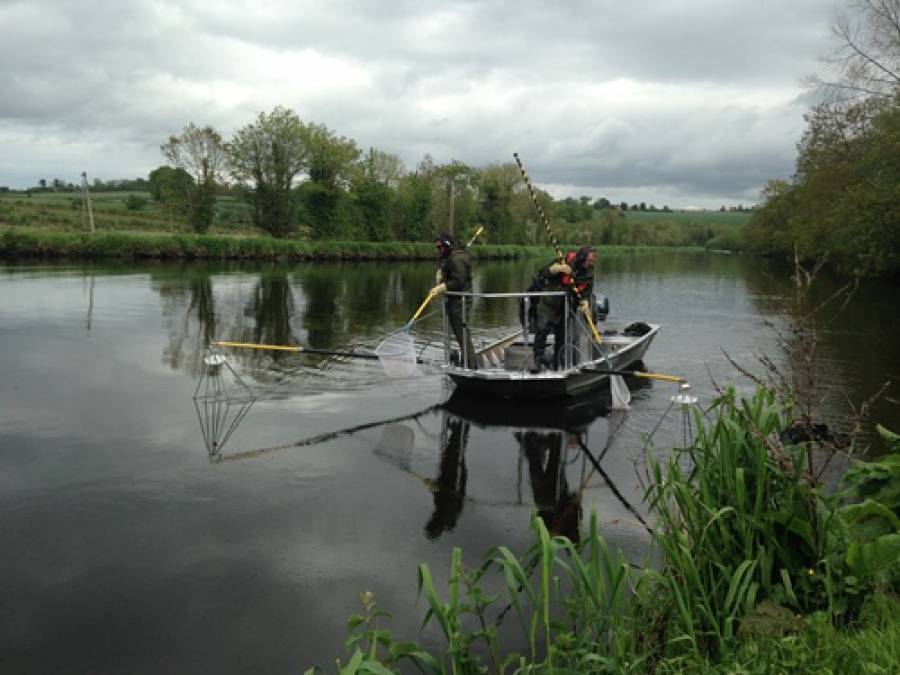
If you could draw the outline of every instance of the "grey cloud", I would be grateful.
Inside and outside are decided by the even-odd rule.
[[[818,68],[817,58],[827,51],[831,8],[818,0],[729,2],[686,0],[630,4],[600,0],[559,3],[455,1],[376,3],[353,0],[329,3],[171,2],[99,2],[83,5],[59,1],[0,3],[0,59],[10,66],[0,98],[0,184],[25,185],[68,169],[66,151],[54,158],[51,138],[73,147],[93,148],[94,174],[112,177],[120,170],[145,172],[162,162],[158,144],[190,121],[216,126],[227,135],[276,104],[294,107],[303,118],[323,123],[360,143],[400,155],[411,168],[428,152],[439,161],[455,159],[478,165],[511,159],[512,150],[529,151],[534,178],[557,185],[681,185],[687,194],[735,195],[760,189],[759,178],[789,175],[805,106],[800,78]],[[306,59],[319,59],[361,76],[355,83],[339,74],[323,84]],[[631,82],[645,91],[631,98],[614,90],[606,100],[592,91],[614,81]],[[677,106],[664,99],[668,92],[683,99]],[[658,91],[659,100],[647,100],[646,91]],[[730,106],[722,98],[744,94]],[[36,136],[45,139],[39,147],[29,145]]]

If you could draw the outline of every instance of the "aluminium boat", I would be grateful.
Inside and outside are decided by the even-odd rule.
[[[519,302],[520,325],[493,339],[481,335],[480,345],[475,346],[477,368],[465,368],[465,353],[461,359],[452,339],[446,312],[443,320],[444,348],[443,371],[454,383],[458,392],[512,399],[535,400],[579,396],[608,383],[610,372],[638,368],[659,330],[659,325],[642,322],[606,322],[604,311],[594,311],[594,322],[600,337],[599,342],[593,338],[590,326],[581,314],[570,311],[570,298],[566,292],[490,293],[460,293],[447,293],[465,298],[464,323],[474,336],[478,335],[477,326],[473,325],[479,308],[493,301]],[[566,322],[563,337],[564,343],[559,350],[554,349],[552,334],[546,351],[558,351],[558,364],[553,368],[535,369],[533,355],[533,326],[525,317],[529,317],[529,305],[545,294],[564,297]],[[594,308],[609,308],[605,300],[592,302]]]

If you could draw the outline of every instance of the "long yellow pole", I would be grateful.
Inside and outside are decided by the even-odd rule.
[[[297,345],[276,345],[253,343],[222,341],[213,341],[209,344],[219,347],[246,349],[267,350],[291,352],[300,352],[310,354],[330,355],[373,360],[380,358],[374,354],[360,353],[345,351],[310,348]]]
[[[235,342],[225,341],[214,341],[210,344],[221,347],[239,348],[265,350],[269,350],[295,352],[307,351],[301,346],[275,345],[252,343]]]

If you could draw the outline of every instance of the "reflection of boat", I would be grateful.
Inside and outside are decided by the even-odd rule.
[[[443,406],[450,413],[462,417],[476,425],[484,427],[490,426],[574,430],[585,428],[598,417],[605,416],[611,411],[611,396],[608,388],[599,388],[577,397],[565,397],[536,401],[527,401],[474,394],[466,388],[457,388]],[[626,383],[632,392],[651,386],[651,380],[627,376]]]
[[[459,358],[450,347],[449,324],[445,317],[445,354],[444,371],[461,390],[504,398],[529,399],[544,399],[581,395],[606,383],[611,371],[621,370],[641,361],[660,328],[656,325],[637,322],[619,326],[605,325],[601,331],[602,338],[599,344],[592,339],[589,327],[581,316],[568,310],[569,299],[565,293],[447,293],[466,297],[476,304],[500,299],[533,302],[532,298],[542,295],[556,295],[565,297],[566,308],[563,315],[570,317],[564,329],[564,346],[558,350],[560,362],[556,368],[533,372],[531,334],[524,323],[518,331],[477,349],[477,369],[464,367],[466,354]],[[471,316],[463,320],[474,333],[477,329]],[[527,306],[521,316],[527,316]]]

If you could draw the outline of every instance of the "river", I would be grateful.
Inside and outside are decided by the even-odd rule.
[[[212,384],[202,361],[211,339],[304,345],[325,350],[370,350],[410,318],[431,283],[435,266],[423,263],[277,265],[129,264],[125,265],[45,264],[0,265],[0,541],[4,542],[0,576],[0,671],[14,673],[298,672],[341,655],[347,617],[360,609],[356,593],[367,590],[396,618],[388,625],[402,638],[433,641],[434,631],[419,632],[425,604],[416,602],[416,565],[426,561],[439,577],[445,575],[453,547],[460,546],[472,565],[493,545],[522,550],[529,542],[529,521],[535,509],[558,532],[571,533],[595,509],[605,537],[636,561],[645,554],[648,538],[639,521],[647,433],[659,425],[652,444],[661,449],[676,444],[687,428],[670,383],[628,380],[633,390],[630,410],[609,412],[600,398],[575,409],[505,410],[499,406],[445,407],[449,387],[431,366],[414,378],[389,379],[376,361],[294,353],[234,351]],[[702,405],[728,382],[749,393],[753,387],[728,360],[760,373],[759,355],[784,363],[778,334],[790,338],[786,309],[793,288],[784,271],[741,256],[679,253],[600,257],[596,287],[610,298],[612,320],[642,320],[663,325],[644,362],[648,370],[685,376]],[[896,289],[870,283],[857,290],[845,308],[818,331],[819,383],[827,393],[822,410],[838,429],[845,400],[859,403],[900,374]],[[480,262],[475,286],[487,292],[523,290],[540,261]],[[896,383],[874,404],[864,437],[871,440],[874,421],[900,429]],[[513,306],[482,312],[486,330],[500,330],[515,320]],[[202,395],[218,385],[247,394],[220,405]],[[415,327],[420,341],[436,337],[440,319],[433,314]],[[823,278],[815,296],[825,301],[839,284]]]

